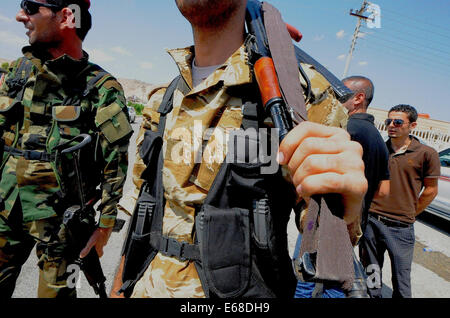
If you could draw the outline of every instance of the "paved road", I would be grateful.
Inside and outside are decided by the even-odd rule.
[[[450,298],[450,222],[445,221],[426,213],[416,223],[415,227],[417,240],[412,271],[412,278],[413,298]],[[34,250],[24,266],[13,297],[18,298],[36,298],[38,273],[36,264],[37,260]],[[107,290],[110,290],[112,282],[118,262],[126,229],[127,223],[121,233],[113,233],[105,252],[105,254],[101,260],[104,272],[107,279]],[[391,274],[389,258],[386,254],[383,272],[383,295],[388,298],[392,296]],[[82,274],[78,296],[82,298],[95,298],[96,296]],[[130,144],[129,157],[130,161],[129,174],[130,176],[136,147],[135,140],[141,119],[138,117],[133,127],[135,131]],[[289,225],[289,247],[292,254],[295,247],[297,231],[293,219]],[[125,192],[130,188],[132,178],[128,178],[125,188]],[[128,221],[128,216],[122,214],[118,216]],[[425,252],[423,248],[430,248],[432,252]]]

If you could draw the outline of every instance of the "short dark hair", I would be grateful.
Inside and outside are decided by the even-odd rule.
[[[418,114],[417,110],[413,107],[409,105],[406,105],[403,104],[392,107],[391,110],[390,108],[389,114],[393,112],[402,112],[407,114],[408,116],[409,121],[412,123],[416,122],[418,118]]]
[[[362,92],[365,94],[366,98],[366,107],[370,107],[368,106],[372,103],[374,96],[375,88],[373,83],[369,78],[362,76],[351,76],[342,80],[343,84],[344,83],[348,81],[358,82],[362,82],[366,81],[368,84],[365,88],[359,91],[354,92],[354,94],[356,94]]]
[[[89,3],[85,0],[47,0],[47,3],[67,7],[71,5],[76,5],[80,7],[80,28],[76,28],[76,32],[79,38],[83,41],[86,37],[88,33],[92,26],[92,17],[89,11]]]

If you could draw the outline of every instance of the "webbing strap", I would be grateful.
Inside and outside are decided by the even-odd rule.
[[[113,77],[110,74],[105,71],[100,71],[98,74],[88,81],[85,91],[83,92],[83,96],[85,97],[89,95],[89,94],[105,76],[109,76]]]
[[[22,150],[5,146],[4,145],[4,149],[6,153],[8,153],[13,156],[17,156],[25,158],[27,160],[32,160],[44,162],[53,162],[55,159],[55,155],[50,154],[46,152],[42,152],[29,150]]]
[[[158,251],[162,254],[169,257],[174,257],[182,261],[191,260],[189,261],[200,260],[200,250],[198,245],[190,244],[186,242],[179,242],[178,240],[162,235],[159,233],[152,233],[150,243],[153,248]]]
[[[9,97],[13,98],[17,101],[22,101],[25,89],[26,83],[31,74],[33,65],[31,61],[28,58],[24,57],[19,60],[18,65],[14,74],[14,77],[7,82],[9,89],[8,93]]]

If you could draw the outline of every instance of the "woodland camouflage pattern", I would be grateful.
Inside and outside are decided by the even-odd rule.
[[[242,122],[242,98],[238,96],[230,96],[228,88],[241,86],[253,81],[251,71],[247,63],[248,56],[244,44],[220,67],[204,81],[192,90],[192,73],[193,47],[168,51],[176,63],[182,76],[189,87],[190,92],[184,95],[179,86],[174,95],[174,109],[167,117],[163,148],[164,160],[163,179],[166,203],[163,224],[163,235],[193,244],[194,232],[195,204],[203,203],[226,155],[226,143],[223,148],[214,133],[205,146],[202,163],[194,164],[195,148],[192,152],[175,149],[178,145],[191,143],[195,121],[201,121],[203,135],[206,129],[215,126],[215,132],[219,129],[226,132],[232,129],[240,129]],[[194,263],[181,261],[177,259],[158,254],[149,266],[144,275],[136,285],[132,297],[139,298],[178,298],[205,297]],[[308,110],[311,121],[344,128],[348,118],[346,109],[338,102],[330,85],[312,66],[304,65],[313,87],[312,95],[308,103]],[[143,180],[139,178],[146,167],[139,155],[139,148],[142,144],[146,130],[157,130],[159,119],[158,110],[167,87],[159,87],[150,92],[148,105],[144,110],[144,119],[137,140],[136,161],[133,172],[134,189],[121,200],[120,207],[125,213],[131,214]],[[182,153],[183,161],[173,161],[169,154]],[[219,161],[210,160],[213,152]]]
[[[90,69],[86,81],[95,76],[100,70],[89,63],[87,53],[81,61],[74,60],[66,55],[54,60],[49,60],[44,63],[32,54],[31,47],[25,47],[24,54],[33,64],[33,71],[27,82],[22,103],[14,103],[14,99],[9,97],[7,81],[9,77],[14,78],[14,74],[21,60],[12,63],[8,74],[0,89],[0,126],[6,146],[24,150],[45,151],[51,153],[54,147],[71,139],[81,133],[93,134],[109,126],[115,126],[122,138],[120,142],[110,143],[104,133],[100,133],[99,142],[104,160],[102,165],[103,177],[101,184],[102,195],[100,209],[101,214],[100,227],[109,228],[114,226],[117,213],[116,205],[121,197],[126,176],[128,161],[127,152],[129,136],[125,138],[132,130],[127,120],[127,114],[122,87],[112,76],[106,76],[99,81],[95,93],[81,99],[81,104],[66,99],[67,92],[76,88],[77,80],[72,80],[84,70]],[[5,153],[0,186],[0,195],[3,199],[5,206],[1,214],[7,218],[15,201],[20,197],[23,210],[23,219],[24,223],[56,216],[54,205],[54,194],[60,190],[61,167],[53,162],[42,162],[11,156]],[[71,193],[76,196],[75,189],[70,189]],[[92,171],[88,170],[83,172],[91,175]]]
[[[101,185],[100,221],[98,226],[109,229],[114,226],[117,213],[117,204],[122,195],[128,164],[127,152],[129,139],[132,129],[128,121],[128,113],[122,87],[111,75],[102,72],[101,68],[89,62],[87,53],[81,60],[75,60],[66,55],[52,60],[45,53],[33,52],[30,46],[22,49],[25,57],[13,62],[0,87],[0,127],[6,147],[55,155],[55,147],[66,142],[83,133],[93,135],[93,140],[80,157],[82,174],[86,178],[82,187],[90,200],[96,185]],[[40,271],[38,294],[39,298],[76,297],[76,290],[67,287],[67,245],[62,226],[62,214],[70,205],[80,205],[76,183],[68,183],[67,176],[74,173],[70,155],[59,155],[58,159],[51,157],[46,161],[29,160],[24,157],[5,152],[3,156],[0,189],[2,204],[0,215],[0,294],[8,297],[14,290],[16,280],[22,266],[37,241],[37,253]],[[23,98],[17,97],[17,91],[9,80],[17,78],[16,73],[23,63],[32,63],[31,73],[26,81]],[[92,91],[87,95],[86,84],[98,75],[99,80]],[[61,191],[68,195],[62,199],[55,195]],[[20,77],[27,78],[24,72]],[[99,159],[94,161],[94,154]]]

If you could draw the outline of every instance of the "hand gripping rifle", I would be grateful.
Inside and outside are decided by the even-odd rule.
[[[68,242],[68,249],[71,259],[75,259],[75,263],[83,271],[88,282],[100,298],[107,298],[105,283],[106,279],[104,275],[96,249],[93,247],[90,252],[83,260],[78,256],[87,244],[91,236],[97,228],[95,220],[95,212],[94,205],[100,198],[100,193],[96,193],[93,199],[86,202],[83,187],[82,176],[80,166],[80,154],[82,149],[90,143],[92,139],[90,135],[82,134],[68,142],[58,146],[57,150],[61,151],[61,155],[71,155],[73,159],[73,164],[80,202],[80,205],[74,205],[66,210],[63,217],[63,224]],[[70,147],[75,142],[80,142],[74,146]]]
[[[307,96],[311,89],[311,84],[302,69],[301,63],[312,64],[330,83],[339,100],[343,102],[353,94],[342,82],[306,53],[292,44],[292,38],[299,41],[303,36],[292,27],[284,23],[279,12],[267,2],[262,3],[257,0],[248,0],[246,18],[248,31],[254,37],[250,48],[249,57],[250,63],[254,65],[254,72],[261,95],[264,111],[271,117],[275,127],[279,129],[280,144],[295,124],[307,120],[306,105],[301,84],[299,78],[299,71],[304,78],[308,86]],[[295,264],[297,272],[304,280],[319,283],[327,281],[332,281],[341,283],[344,290],[349,291],[354,287],[355,276],[353,252],[346,225],[342,218],[344,214],[341,196],[337,194],[312,197],[308,209],[307,227],[304,231],[300,256]]]

